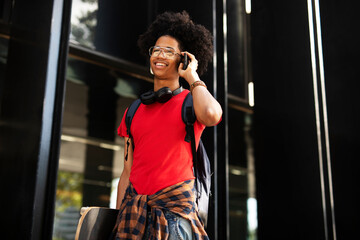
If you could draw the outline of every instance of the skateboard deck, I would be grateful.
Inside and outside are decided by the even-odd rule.
[[[80,212],[81,216],[79,220],[76,233],[75,240],[108,240],[116,223],[117,216],[119,211],[118,209],[114,209],[102,207],[83,207]]]

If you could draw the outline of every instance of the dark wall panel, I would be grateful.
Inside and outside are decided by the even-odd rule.
[[[324,239],[320,181],[317,147],[316,130],[313,93],[307,10],[306,1],[296,2],[284,1],[272,2],[263,0],[253,1],[252,22],[252,34],[253,70],[255,93],[254,127],[255,131],[255,155],[258,207],[258,239]]]
[[[259,0],[253,2],[253,15],[252,19],[255,96],[255,125],[256,135],[257,191],[259,207],[259,239],[324,239],[325,235],[320,190],[320,181],[317,149],[313,92],[306,2],[298,3],[283,1],[276,3]],[[360,111],[358,107],[360,85],[358,80],[360,72],[359,68],[360,60],[359,34],[356,34],[359,18],[356,1],[347,1],[340,3],[336,1],[320,1],[320,8],[327,108],[328,118],[321,113],[321,117],[329,122],[330,153],[334,199],[336,235],[338,239],[349,239],[356,234],[356,226],[360,225],[357,215],[359,211],[359,189],[357,185],[360,179],[358,174],[359,144],[358,138],[359,132]],[[329,238],[333,239],[329,194],[328,186],[332,183],[325,180],[328,234]],[[322,141],[326,179],[327,175],[324,131]]]
[[[359,211],[360,191],[358,184],[360,180],[359,170],[360,148],[359,136],[360,132],[360,110],[359,106],[360,100],[359,94],[360,90],[360,84],[359,80],[360,72],[360,48],[359,44],[360,40],[360,35],[356,33],[360,21],[360,17],[357,10],[360,4],[356,1],[348,1],[340,2],[331,0],[329,1],[320,1],[320,5],[322,29],[326,89],[328,108],[328,117],[333,178],[336,227],[338,239],[351,239],[357,232],[357,227],[360,223],[358,216]]]

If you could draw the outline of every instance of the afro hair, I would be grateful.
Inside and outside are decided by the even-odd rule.
[[[187,51],[195,55],[195,56],[198,61],[198,69],[197,71],[200,76],[206,72],[208,64],[212,60],[213,52],[213,38],[211,33],[203,26],[199,24],[195,24],[190,18],[189,14],[185,11],[181,12],[182,13],[165,12],[157,16],[153,23],[149,27],[146,32],[141,35],[138,40],[138,45],[142,54],[148,57],[148,49],[155,44],[158,39],[162,36],[168,35],[174,38],[179,42],[180,51]]]

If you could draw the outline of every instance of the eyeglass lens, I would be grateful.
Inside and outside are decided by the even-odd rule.
[[[149,50],[149,55],[155,57],[159,56],[162,51],[164,55],[164,56],[169,57],[173,57],[175,54],[174,50],[169,48],[155,47],[151,47]]]

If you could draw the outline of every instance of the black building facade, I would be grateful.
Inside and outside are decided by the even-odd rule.
[[[158,0],[143,1],[89,0],[49,0],[45,1],[3,0],[0,5],[0,138],[1,204],[5,210],[1,239],[73,239],[81,206],[113,207],[116,185],[122,166],[124,146],[116,131],[126,107],[143,92],[153,87],[147,59],[141,56],[136,45],[137,39],[158,14],[167,11],[187,11],[195,22],[203,25],[214,34],[214,57],[207,73],[202,77],[209,89],[222,105],[224,112],[223,119],[218,126],[206,129],[202,137],[211,161],[213,173],[212,192],[207,230],[211,239],[349,239],[356,234],[357,219],[358,177],[358,142],[360,109],[356,106],[359,101],[359,37],[356,28],[359,19],[355,1],[325,1],[207,0],[177,2]]]

